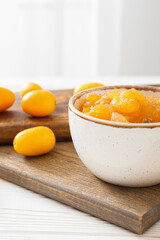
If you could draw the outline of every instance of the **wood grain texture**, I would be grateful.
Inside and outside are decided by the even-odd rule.
[[[14,104],[11,108],[6,111],[0,113],[0,144],[8,144],[12,143],[14,136],[19,132],[25,129],[36,126],[41,125],[50,127],[54,132],[56,137],[57,141],[67,141],[71,139],[70,134],[68,120],[68,102],[73,93],[73,90],[69,89],[70,90],[65,89],[67,90],[59,90],[51,91],[56,97],[56,109],[52,114],[47,117],[40,118],[34,117],[28,116],[30,115],[25,114],[21,108],[21,99],[19,93],[16,93],[16,100]]]
[[[143,233],[147,229],[160,218],[160,185],[146,188],[127,188],[115,186],[104,182],[98,179],[90,173],[88,169],[84,166],[77,155],[71,142],[64,142],[60,143],[57,143],[54,149],[48,154],[40,157],[28,158],[18,155],[11,146],[0,146],[0,177],[21,186],[61,202],[105,220],[130,230],[139,234]]]
[[[140,236],[122,228],[80,211],[74,209],[51,199],[43,196],[1,179],[0,180],[0,187],[1,191],[0,200],[0,239],[4,240],[5,239],[11,240],[12,238],[18,240],[38,240],[42,239],[49,240],[55,240],[59,239],[63,240],[70,239],[81,239],[89,240],[93,239],[104,240],[139,240],[137,239],[146,240],[155,240],[160,239],[160,220],[149,229],[144,234]]]

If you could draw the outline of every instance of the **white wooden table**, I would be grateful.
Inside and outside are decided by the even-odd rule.
[[[160,221],[153,226],[144,234],[140,236],[116,226],[84,213],[42,196],[8,182],[0,179],[0,239],[5,240],[13,239],[16,240],[46,240],[71,239],[69,240],[75,239],[122,240],[133,240],[140,239],[151,240],[160,239]],[[32,81],[40,82],[43,87],[52,89],[64,86],[67,87],[73,87],[77,84],[87,80],[82,79],[74,81],[70,80],[58,79],[57,78],[53,80],[49,79],[40,80],[36,79],[4,79],[0,79],[0,86],[5,86],[17,92],[24,81]],[[142,84],[146,83],[151,84],[160,84],[160,77],[155,77],[153,78],[140,78],[132,79],[128,79],[128,83],[132,83]],[[126,84],[128,78],[116,79],[114,77],[114,84]],[[96,81],[103,82],[112,85],[112,79],[108,78],[109,79],[103,79],[93,80]],[[91,81],[90,79],[86,81]]]

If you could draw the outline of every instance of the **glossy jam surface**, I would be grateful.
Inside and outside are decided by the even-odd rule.
[[[160,122],[160,98],[155,98],[149,95],[145,95],[134,89],[125,90],[119,89],[121,90],[113,90],[106,93],[102,95],[93,94],[91,93],[87,95],[84,103],[82,106],[81,111],[86,114],[90,116],[102,119],[116,122],[137,123],[147,123]]]

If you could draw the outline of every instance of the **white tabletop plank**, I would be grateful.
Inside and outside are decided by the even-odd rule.
[[[90,82],[99,82],[109,86],[114,85],[152,85],[156,85],[160,84],[160,77],[158,76],[154,76],[146,77],[142,76],[138,77],[123,77],[125,76],[117,77],[97,77],[99,78],[93,77],[84,77],[82,78],[68,77],[62,78],[64,77],[49,77],[43,76],[45,77],[28,78],[12,77],[0,77],[0,86],[5,87],[7,87],[14,91],[19,91],[23,84],[29,82],[35,82],[41,85],[43,88],[48,89],[73,88],[83,83]]]
[[[53,240],[66,239],[88,239],[96,240],[94,239],[105,240],[135,240],[140,239],[151,240],[160,239],[160,221],[153,226],[144,234],[140,236],[137,235],[119,227],[89,215],[45,197],[8,182],[1,179],[0,180],[0,240],[38,240],[48,240],[55,239]],[[18,80],[14,82],[13,79],[3,82],[3,86],[7,87],[16,91],[18,91],[20,87],[27,79]],[[141,84],[156,84],[160,83],[160,78],[155,78],[149,79],[141,78]],[[51,81],[43,83],[43,87],[53,88],[61,88],[61,85],[55,84]],[[68,80],[67,81],[66,87],[74,87],[73,82]],[[126,84],[126,77],[125,80],[121,78],[121,80],[118,79],[114,84],[117,82],[122,84]],[[112,83],[111,79],[106,80],[102,79],[102,80],[99,79],[95,81],[103,82],[106,81]],[[33,79],[29,79],[26,81],[35,81],[40,83],[42,81],[37,81]],[[75,84],[81,83],[76,79]],[[0,78],[0,85],[2,85],[2,81]],[[63,78],[61,81],[65,81]]]

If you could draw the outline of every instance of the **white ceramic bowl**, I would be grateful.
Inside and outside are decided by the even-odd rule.
[[[74,95],[69,102],[69,122],[72,139],[76,150],[80,158],[87,168],[97,177],[107,182],[118,185],[134,187],[141,187],[154,185],[160,183],[160,123],[146,123],[142,124],[134,123],[119,123],[103,120],[88,116],[79,111],[81,106],[84,101],[86,95],[90,92],[100,94],[115,89],[128,89],[133,87],[143,93],[151,95],[156,97],[160,97],[160,88],[143,86],[124,86],[126,87],[119,86],[115,87],[101,87],[87,90]]]

